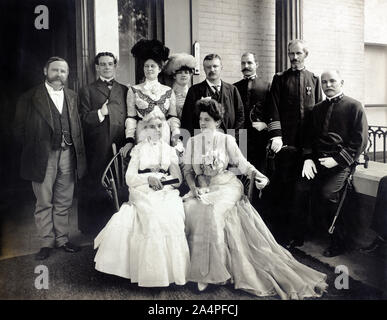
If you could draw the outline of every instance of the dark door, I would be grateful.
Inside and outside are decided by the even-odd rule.
[[[44,80],[43,69],[45,63],[50,56],[59,56],[64,58],[68,61],[70,68],[68,87],[76,89],[77,85],[76,34],[76,27],[75,0],[0,0],[0,36],[1,42],[0,59],[2,75],[0,77],[1,88],[0,93],[0,183],[1,200],[21,194],[31,193],[30,183],[23,181],[19,178],[19,167],[20,149],[14,142],[12,138],[12,124],[17,100],[21,94]],[[39,6],[45,6],[44,10],[39,10]],[[38,29],[42,25],[49,28]],[[44,12],[48,13],[47,18]]]

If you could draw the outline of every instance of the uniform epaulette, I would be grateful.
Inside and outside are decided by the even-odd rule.
[[[279,72],[275,74],[278,76],[280,76],[284,74],[284,72]]]

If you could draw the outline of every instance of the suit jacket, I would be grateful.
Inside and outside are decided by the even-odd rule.
[[[267,122],[267,105],[269,98],[270,83],[261,79],[262,78],[255,77],[252,81],[251,88],[252,89],[248,90],[248,80],[243,79],[233,84],[237,87],[240,94],[244,107],[245,122],[244,127],[248,128],[252,127],[252,123],[250,115],[254,112],[254,115],[259,118],[260,121]],[[257,121],[257,119],[253,119],[253,121]]]
[[[49,154],[52,149],[52,137],[54,130],[53,116],[49,104],[49,95],[44,83],[24,93],[20,98],[17,104],[14,125],[14,133],[16,140],[22,144],[21,166],[20,170],[21,178],[39,183],[43,182],[45,176]],[[86,159],[80,118],[78,113],[76,93],[70,89],[64,88],[64,97],[67,103],[69,116],[71,134],[76,156],[76,169],[78,178],[82,178],[86,171]]]
[[[270,93],[270,101],[268,110],[269,116],[268,122],[269,137],[282,136],[284,145],[300,147],[301,143],[301,139],[304,134],[304,124],[308,122],[314,105],[322,100],[322,94],[320,80],[315,74],[305,69],[298,71],[290,69],[276,74],[273,78]]]
[[[359,101],[347,96],[343,95],[335,99],[333,103],[325,100],[315,105],[312,112],[311,119],[307,127],[307,133],[304,138],[303,151],[305,158],[313,158],[318,163],[318,158],[328,156],[333,157],[339,165],[343,168],[351,166],[359,157],[366,147],[368,140],[368,125],[366,115],[362,105]]]
[[[222,126],[223,129],[239,129],[244,127],[244,115],[243,104],[239,92],[235,86],[222,81],[219,101],[223,106],[225,111]],[[188,91],[185,102],[183,107],[181,123],[181,127],[189,131],[192,137],[194,133],[194,129],[199,129],[199,113],[195,106],[196,101],[204,97],[212,96],[213,92],[205,80],[203,82],[193,85]]]
[[[94,175],[100,175],[113,155],[111,146],[114,141],[119,149],[125,143],[125,122],[127,109],[126,105],[127,87],[115,81],[110,91],[107,86],[100,78],[98,80],[82,88],[79,94],[79,110],[83,126],[83,130],[85,138],[85,146],[89,170],[89,174]],[[109,100],[107,105],[109,113],[101,123],[98,116],[98,111],[108,98]]]

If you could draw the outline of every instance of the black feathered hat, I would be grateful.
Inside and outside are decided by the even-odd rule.
[[[133,56],[140,59],[144,61],[148,59],[152,59],[161,65],[168,59],[169,53],[169,48],[163,45],[163,43],[158,40],[154,39],[154,40],[141,39],[132,47],[131,52]]]

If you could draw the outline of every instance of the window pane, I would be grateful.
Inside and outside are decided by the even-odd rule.
[[[163,1],[159,0],[118,0],[119,36],[119,44],[120,60],[117,71],[117,79],[123,83],[132,85],[139,81],[142,73],[136,70],[136,62],[130,51],[134,44],[141,39],[160,39],[160,35],[163,35],[163,26],[162,21],[163,11]]]

